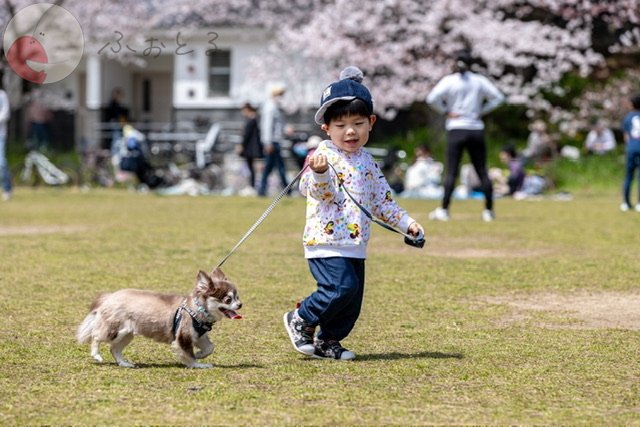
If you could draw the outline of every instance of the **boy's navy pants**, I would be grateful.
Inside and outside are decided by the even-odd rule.
[[[320,326],[319,339],[325,340],[341,340],[347,336],[353,328],[360,313],[364,294],[365,260],[355,258],[331,257],[329,258],[316,258],[308,259],[310,270],[317,283],[317,290],[303,301],[298,311],[299,315],[306,321],[312,324]]]

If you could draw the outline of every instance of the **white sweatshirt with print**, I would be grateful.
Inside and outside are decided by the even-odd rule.
[[[362,149],[354,153],[343,152],[330,141],[326,140],[321,143],[314,154],[324,154],[331,166],[324,174],[318,174],[310,170],[303,175],[299,185],[301,194],[306,196],[306,223],[303,236],[305,258],[321,258],[337,256],[364,259],[371,229],[371,221],[338,185],[338,179],[342,180],[343,184],[354,198],[377,218],[390,225],[405,231],[415,221],[393,200],[391,190],[384,176],[371,155]]]

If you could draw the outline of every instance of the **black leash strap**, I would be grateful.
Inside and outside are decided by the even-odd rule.
[[[344,184],[343,180],[339,176],[333,165],[329,164],[335,175],[338,182],[339,187],[343,189],[345,193],[356,205],[371,221],[388,230],[404,236],[406,244],[420,248],[424,246],[425,242],[424,237],[420,235],[416,237],[412,236],[393,227],[374,217],[368,209],[367,209],[353,197]]]

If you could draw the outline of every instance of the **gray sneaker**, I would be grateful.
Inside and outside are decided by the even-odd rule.
[[[298,310],[284,313],[283,318],[284,326],[296,351],[311,357],[315,351],[313,340],[315,330],[315,326],[307,322],[298,315]]]
[[[316,338],[315,343],[315,351],[312,357],[324,359],[345,360],[352,360],[356,357],[354,353],[350,351],[343,347],[337,340],[332,340],[324,341]]]

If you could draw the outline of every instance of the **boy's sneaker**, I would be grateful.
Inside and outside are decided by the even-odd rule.
[[[495,214],[493,210],[485,209],[482,214],[482,218],[484,222],[492,222],[495,218]]]
[[[314,342],[313,344],[315,327],[300,317],[297,310],[296,310],[283,314],[284,324],[291,341],[296,351],[311,357],[315,351]]]
[[[629,211],[630,207],[626,202],[623,202],[620,206],[620,210],[623,212],[625,212]]]
[[[312,357],[324,359],[345,360],[352,360],[356,357],[354,353],[341,346],[340,341],[332,340],[324,341],[316,338],[315,343],[315,351]]]
[[[636,212],[640,212],[640,203],[638,203],[634,206],[636,207],[634,208]]]
[[[448,221],[450,217],[449,216],[448,210],[439,207],[429,213],[429,219],[431,220],[444,221]]]

